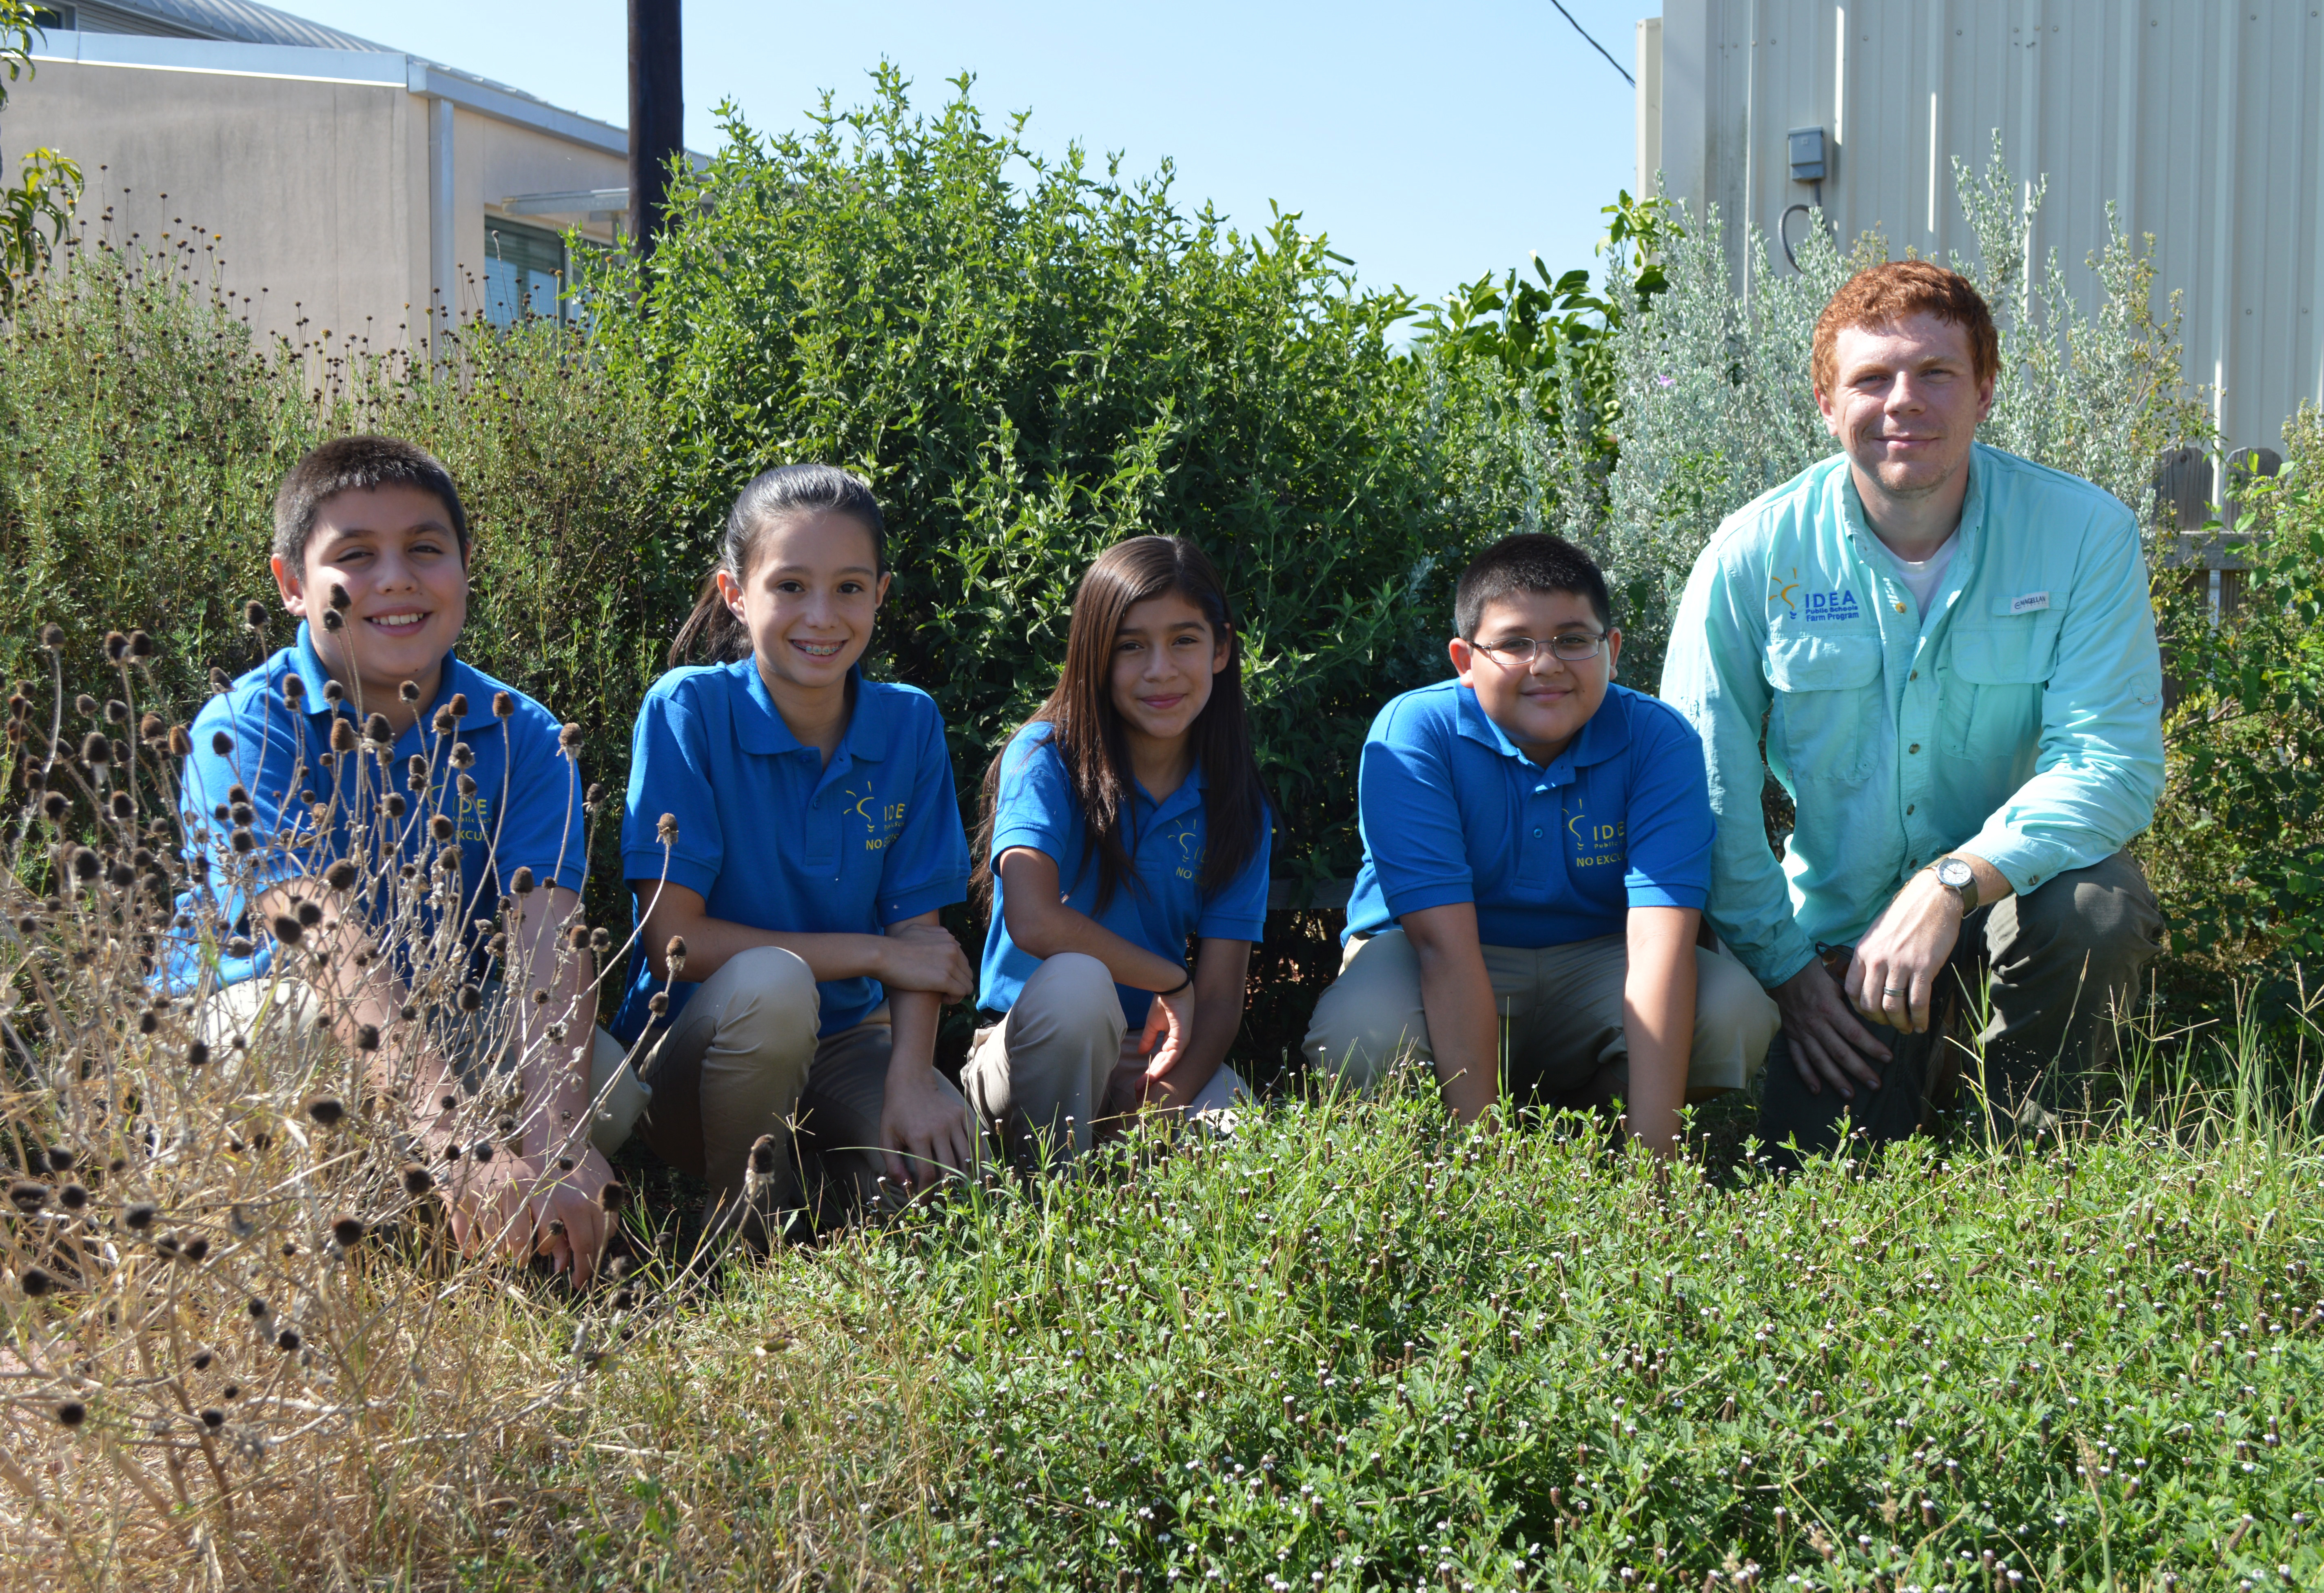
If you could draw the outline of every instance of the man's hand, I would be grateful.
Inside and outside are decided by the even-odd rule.
[[[931,1065],[898,1061],[889,1068],[881,1115],[880,1136],[888,1177],[908,1191],[928,1187],[972,1165],[974,1130],[964,1101],[944,1088]]]
[[[1803,969],[1770,992],[1776,1001],[1794,1065],[1812,1094],[1820,1094],[1827,1082],[1847,1100],[1854,1100],[1853,1081],[1877,1089],[1880,1076],[1864,1059],[1868,1054],[1886,1063],[1892,1054],[1856,1019],[1820,960],[1812,958]]]
[[[1962,919],[1960,898],[1939,883],[1932,871],[1923,869],[1913,876],[1862,939],[1847,975],[1845,992],[1855,1008],[1873,1021],[1907,1033],[1925,1033],[1930,1026],[1932,999],[1936,981],[1959,941]]]
[[[878,978],[881,983],[897,990],[936,993],[947,1002],[964,1000],[976,990],[976,976],[956,939],[938,924],[907,923],[891,927],[882,940],[884,949]]]

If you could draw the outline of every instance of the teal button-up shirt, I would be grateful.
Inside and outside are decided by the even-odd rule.
[[[1718,829],[1708,916],[1718,933],[1766,986],[1781,983],[1808,962],[1817,944],[1854,944],[1916,870],[1955,849],[1986,859],[2021,893],[2110,855],[2149,825],[2163,778],[2159,651],[2137,522],[2123,503],[2092,483],[1977,444],[1952,561],[1925,615],[1874,541],[1843,454],[1820,463],[1729,517],[1694,566],[1674,622],[1661,693],[1702,736]],[[1780,866],[1766,843],[1761,804],[1763,723],[1766,764],[1794,799],[1798,814]]]

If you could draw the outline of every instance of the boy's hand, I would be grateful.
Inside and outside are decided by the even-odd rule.
[[[881,1116],[880,1137],[888,1177],[910,1191],[931,1186],[946,1176],[954,1176],[973,1164],[974,1129],[965,1102],[944,1086],[932,1065],[898,1063],[889,1068]]]
[[[613,1178],[612,1170],[595,1148],[586,1146],[573,1171],[558,1174],[534,1202],[535,1254],[549,1257],[552,1272],[566,1272],[576,1288],[586,1287],[593,1279],[611,1231],[611,1221],[602,1205],[602,1192]]]
[[[976,989],[976,975],[954,935],[938,925],[908,922],[890,928],[885,937],[879,978],[881,983],[898,990],[937,993],[948,1003],[966,999]]]

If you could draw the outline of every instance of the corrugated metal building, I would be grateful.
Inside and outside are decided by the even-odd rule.
[[[1821,201],[1842,239],[1877,228],[1895,253],[1974,249],[1953,195],[1951,157],[1983,168],[1997,127],[2015,172],[2050,180],[2034,242],[2037,259],[2055,250],[2079,290],[2089,276],[2075,268],[2103,242],[2109,200],[2131,235],[2153,235],[2159,293],[2181,290],[2187,379],[2212,391],[2221,431],[2232,446],[2272,446],[2300,400],[2324,400],[2324,17],[2319,0],[1665,0],[1665,15],[1638,25],[1637,161],[1642,192],[1659,169],[1668,195],[1720,206],[1738,272],[1741,216],[1774,235],[1785,207],[1811,198],[1815,185],[1792,179],[1792,131],[1821,128],[1826,153]]]

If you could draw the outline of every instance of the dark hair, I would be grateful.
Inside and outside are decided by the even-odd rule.
[[[1980,384],[1997,376],[2000,364],[1997,334],[1988,306],[1965,276],[1924,259],[1890,262],[1858,272],[1840,287],[1820,315],[1812,337],[1811,367],[1814,390],[1829,395],[1837,379],[1836,341],[1839,331],[1854,327],[1888,329],[1912,315],[1923,313],[1962,328],[1969,343],[1974,379]]]
[[[1462,574],[1455,591],[1455,621],[1458,636],[1473,642],[1486,604],[1514,594],[1530,592],[1563,592],[1586,596],[1601,628],[1611,629],[1610,598],[1602,573],[1586,553],[1563,539],[1548,534],[1521,533],[1504,538],[1478,555]]]
[[[465,512],[452,477],[444,465],[424,449],[399,438],[364,435],[340,437],[317,447],[301,457],[281,481],[274,500],[272,554],[293,566],[300,566],[319,511],[329,499],[342,493],[399,485],[415,488],[436,496],[446,510],[465,565],[471,543]]]
[[[1065,662],[1057,685],[1028,723],[1047,723],[1084,816],[1085,845],[1098,861],[1097,910],[1102,911],[1124,877],[1135,878],[1123,834],[1133,785],[1126,739],[1111,686],[1114,644],[1130,609],[1137,603],[1175,591],[1199,609],[1227,649],[1227,664],[1213,677],[1212,695],[1188,732],[1204,780],[1205,849],[1200,886],[1206,894],[1222,889],[1250,861],[1268,822],[1263,784],[1251,748],[1242,682],[1240,640],[1217,570],[1200,548],[1185,539],[1149,535],[1118,543],[1101,556],[1083,577],[1074,600]],[[973,894],[989,909],[991,891],[993,837],[1005,746],[989,766],[982,786]],[[1083,860],[1057,860],[1067,882],[1078,875]]]
[[[746,577],[762,536],[780,524],[797,519],[839,513],[858,521],[871,537],[876,574],[886,574],[884,517],[869,485],[850,472],[825,464],[798,464],[770,468],[753,478],[739,493],[728,515],[721,539],[719,563],[705,579],[693,609],[676,634],[668,662],[674,667],[697,644],[713,659],[732,660],[750,656],[749,634],[719,594],[715,577],[721,570],[739,583]]]

